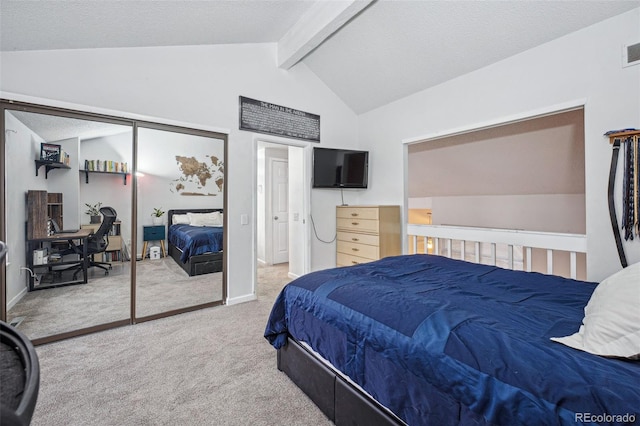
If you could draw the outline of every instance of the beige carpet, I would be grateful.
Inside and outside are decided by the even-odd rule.
[[[17,318],[21,320],[17,328],[31,339],[43,337],[120,320],[127,320],[130,316],[130,263],[114,263],[113,268],[107,276],[98,268],[91,268],[88,283],[33,291],[26,294],[7,314],[10,323]],[[157,260],[148,260],[137,262],[136,297],[136,318],[205,303],[222,300],[222,273],[218,273],[192,277],[179,267],[171,257]]]
[[[286,267],[259,268],[258,300],[231,306],[220,306],[80,337],[37,347],[41,368],[41,387],[32,425],[324,425],[332,424],[317,408],[276,366],[276,352],[262,336],[272,304],[282,286],[288,281]]]

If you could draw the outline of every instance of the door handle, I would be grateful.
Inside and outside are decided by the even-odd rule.
[[[278,220],[278,216],[274,216],[274,220]]]

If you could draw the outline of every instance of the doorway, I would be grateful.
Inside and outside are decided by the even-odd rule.
[[[307,180],[307,145],[295,142],[256,140],[256,232],[257,262],[260,267],[277,265],[281,268],[287,268],[289,278],[295,278],[309,271],[309,247],[306,217],[308,209],[309,191]]]

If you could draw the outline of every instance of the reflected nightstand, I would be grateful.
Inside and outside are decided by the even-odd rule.
[[[160,241],[160,244],[163,257],[166,257],[165,245],[164,243],[166,235],[166,230],[165,225],[155,225],[151,226],[143,226],[143,241],[142,260],[144,260],[147,255],[148,241]]]

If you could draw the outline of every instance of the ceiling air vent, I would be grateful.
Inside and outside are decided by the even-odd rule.
[[[633,44],[623,46],[623,67],[631,66],[640,64],[640,42]]]

